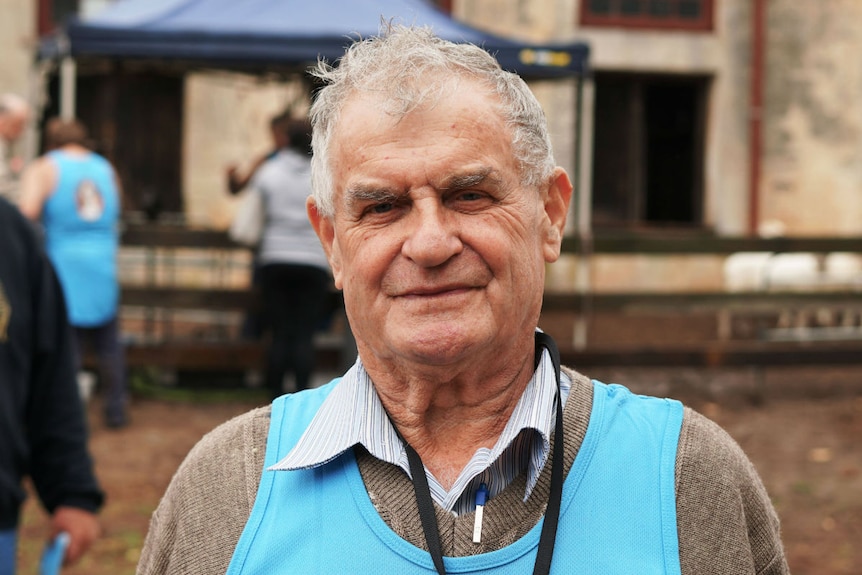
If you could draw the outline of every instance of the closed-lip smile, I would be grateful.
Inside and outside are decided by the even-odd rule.
[[[464,292],[475,288],[471,285],[459,284],[449,284],[437,286],[421,286],[408,289],[396,294],[396,297],[429,297],[447,295],[458,292]]]

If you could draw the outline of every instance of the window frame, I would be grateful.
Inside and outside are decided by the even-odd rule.
[[[579,15],[579,21],[581,26],[633,28],[638,29],[649,29],[711,32],[714,28],[714,12],[715,4],[714,0],[702,0],[702,13],[699,19],[685,19],[677,17],[665,18],[658,18],[643,14],[636,16],[625,16],[618,13],[609,16],[593,13],[589,8],[590,0],[580,0]],[[609,0],[618,6],[619,0]],[[676,3],[680,0],[667,0],[672,3]],[[640,0],[641,3],[648,0]]]
[[[591,219],[595,230],[670,229],[706,229],[705,211],[707,186],[705,168],[706,156],[706,113],[713,79],[710,75],[696,74],[677,75],[664,73],[607,72],[595,71],[596,115],[593,128],[592,191]],[[660,166],[649,157],[650,141],[648,93],[657,88],[675,86],[692,92],[692,128],[690,144],[692,151],[688,192],[676,188],[690,204],[690,218],[665,218],[649,217],[649,206],[657,197],[653,195],[656,189],[650,185],[653,166]],[[617,106],[614,114],[598,116],[600,103],[609,101],[604,91],[605,87],[615,87]],[[614,117],[629,128],[624,131],[603,122],[602,118]],[[615,164],[615,170],[625,182],[607,178],[609,164]],[[615,147],[611,153],[607,153],[608,133],[612,141],[615,137],[624,148]],[[598,201],[598,190],[602,190],[603,201]],[[603,137],[598,133],[603,130]]]

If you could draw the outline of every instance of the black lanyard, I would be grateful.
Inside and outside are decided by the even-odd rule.
[[[550,354],[557,382],[556,423],[554,434],[554,446],[551,455],[552,463],[550,492],[545,514],[533,575],[545,575],[549,573],[555,541],[560,510],[563,479],[563,420],[560,389],[560,363],[559,352],[553,339],[545,333],[537,332],[535,337],[537,361],[541,358],[541,348],[546,348]],[[446,575],[437,521],[424,467],[418,454],[408,443],[404,442],[409,464],[420,517],[428,548],[439,575]]]

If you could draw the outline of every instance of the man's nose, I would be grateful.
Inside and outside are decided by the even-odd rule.
[[[429,198],[421,201],[415,202],[407,223],[410,227],[407,238],[402,247],[402,254],[417,264],[423,267],[434,267],[442,264],[462,251],[463,247],[458,230],[458,224],[453,214],[447,213],[446,208],[439,202]]]

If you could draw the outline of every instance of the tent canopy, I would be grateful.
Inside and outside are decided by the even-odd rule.
[[[494,54],[503,67],[528,78],[582,75],[586,71],[588,47],[580,42],[536,45],[496,36],[457,22],[424,0],[205,0],[120,0],[92,18],[69,22],[64,37],[56,37],[43,44],[41,55],[45,58],[57,58],[68,54],[74,57],[102,57],[116,59],[170,60],[217,67],[255,68],[284,67],[304,69],[321,57],[331,62],[337,60],[353,40],[378,35],[382,21],[431,27],[438,36],[452,41],[474,43]]]

